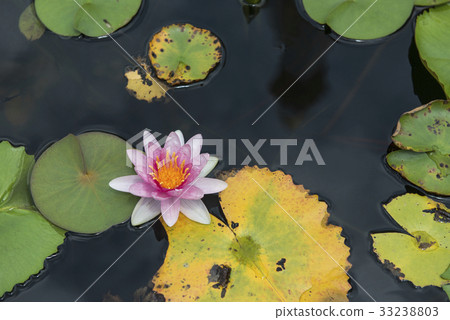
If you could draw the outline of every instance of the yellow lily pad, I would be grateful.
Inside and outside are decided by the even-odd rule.
[[[415,285],[421,287],[430,285],[439,286],[449,285],[450,281],[440,277],[447,268],[450,262],[450,210],[444,205],[436,202],[426,197],[415,194],[405,194],[394,199],[384,207],[396,222],[404,228],[407,233],[396,233],[392,232],[372,234],[374,250],[381,262],[396,276],[402,280],[409,280]]]
[[[154,78],[150,77],[150,72],[145,64],[141,65],[144,68],[145,72],[139,68],[132,70],[128,71],[124,74],[128,81],[126,88],[129,92],[139,100],[143,100],[149,102],[165,97],[168,89],[169,89],[166,85]]]
[[[169,246],[164,263],[153,279],[152,296],[169,301],[347,301],[347,293],[350,288],[346,272],[351,266],[347,259],[349,255],[349,249],[344,243],[340,227],[328,224],[327,205],[302,187],[293,183],[292,177],[279,171],[273,172],[255,167],[245,167],[234,175],[230,174],[227,179],[228,188],[220,193],[220,201],[229,227],[213,216],[211,225],[202,225],[191,221],[181,215],[177,223],[171,228],[166,227],[169,240]]]

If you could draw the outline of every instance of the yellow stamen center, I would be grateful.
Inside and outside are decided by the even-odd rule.
[[[158,156],[156,159],[156,168],[152,166],[149,166],[152,171],[150,174],[154,180],[158,182],[160,186],[166,189],[174,189],[181,185],[188,177],[190,175],[189,168],[185,168],[185,161],[184,159],[180,165],[178,163],[178,157],[175,152],[170,155],[168,150],[165,159],[160,160]]]

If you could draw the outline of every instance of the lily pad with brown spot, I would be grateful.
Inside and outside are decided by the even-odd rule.
[[[154,35],[149,43],[149,56],[152,66],[155,70],[158,78],[164,80],[171,86],[192,83],[205,79],[208,75],[219,63],[222,57],[222,46],[220,40],[208,30],[195,27],[189,24],[174,24],[162,28],[159,32]]]
[[[436,152],[432,152],[422,153],[404,150],[397,150],[388,154],[386,158],[389,165],[406,179],[416,185],[429,192],[436,193],[442,195],[450,195],[450,155],[443,155]]]
[[[302,187],[293,183],[292,177],[279,171],[273,172],[255,167],[245,167],[227,177],[228,188],[220,193],[220,202],[226,218],[239,226],[233,229],[214,217],[210,225],[202,225],[181,216],[174,226],[166,229],[169,241],[169,246],[164,263],[153,279],[151,288],[167,301],[347,301],[347,293],[350,288],[346,272],[351,266],[347,259],[349,255],[349,249],[344,243],[340,227],[328,225],[327,205]]]
[[[417,152],[424,152],[437,151],[443,154],[450,154],[450,105],[449,101],[443,100],[437,100],[403,114],[400,118],[395,132],[392,137],[393,142],[400,148]]]
[[[430,285],[439,286],[449,285],[450,281],[440,277],[449,265],[450,253],[450,221],[441,217],[450,215],[450,211],[445,205],[436,202],[426,197],[415,194],[406,194],[395,198],[391,202],[384,206],[389,215],[408,233],[389,232],[372,234],[374,251],[382,263],[397,277],[402,280],[408,280],[418,287],[422,287]]]
[[[425,190],[431,192],[443,195],[450,195],[450,104],[444,100],[437,100],[406,113],[401,116],[392,139],[397,146],[404,150],[393,151],[387,155],[387,161],[389,165],[406,179]]]

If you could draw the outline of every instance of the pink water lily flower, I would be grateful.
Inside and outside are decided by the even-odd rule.
[[[167,137],[163,148],[149,131],[144,132],[144,143],[145,153],[135,149],[128,149],[127,154],[133,164],[137,175],[125,176],[114,179],[109,184],[111,188],[124,192],[128,192],[141,198],[137,204],[131,216],[131,222],[134,227],[149,221],[162,213],[162,218],[169,227],[174,225],[178,218],[180,211],[191,220],[204,224],[209,224],[211,220],[209,212],[201,199],[206,194],[218,193],[228,187],[225,181],[205,177],[216,166],[218,159],[206,153],[200,153],[203,142],[202,136],[198,133],[185,144],[182,132],[177,130]]]

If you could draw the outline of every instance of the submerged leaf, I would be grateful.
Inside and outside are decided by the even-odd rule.
[[[16,284],[25,282],[31,275],[36,274],[43,268],[45,259],[56,252],[59,245],[63,244],[65,231],[54,226],[38,213],[33,205],[29,192],[27,178],[34,161],[32,156],[27,155],[23,147],[14,148],[7,142],[0,142],[0,155],[2,160],[0,164],[0,190],[7,190],[0,203],[0,297],[6,292],[11,291]]]
[[[399,1],[387,0],[319,0],[303,0],[303,4],[306,11],[311,18],[321,24],[326,24],[337,33],[347,38],[364,40],[384,37],[393,33],[402,27],[411,15],[414,5],[414,0],[403,0]]]
[[[424,11],[417,18],[415,33],[415,41],[421,58],[425,66],[441,85],[447,95],[450,99],[450,46],[448,45],[450,42],[450,3]]]
[[[141,5],[142,0],[122,0],[118,1],[92,0],[35,0],[36,12],[39,18],[46,27],[57,34],[64,36],[77,36],[81,34],[93,37],[98,37],[111,33],[124,26],[135,16]]]
[[[164,264],[153,279],[154,289],[160,297],[172,301],[347,301],[346,295],[350,287],[346,272],[350,267],[348,260],[349,248],[345,246],[340,227],[327,224],[328,216],[326,203],[319,201],[317,195],[311,195],[302,186],[294,185],[291,177],[279,171],[273,173],[267,169],[246,167],[227,179],[228,188],[220,194],[220,202],[230,226],[223,224],[213,216],[211,225],[202,225],[191,221],[181,215],[176,225],[167,229],[169,245]]]
[[[37,17],[34,5],[32,2],[22,13],[19,18],[19,28],[21,32],[27,39],[32,41],[40,38],[44,34],[45,30],[44,26]]]
[[[389,232],[372,234],[374,250],[381,262],[396,276],[402,280],[408,280],[421,287],[430,285],[441,286],[449,284],[448,280],[441,278],[441,274],[446,270],[450,261],[450,237],[448,237],[450,229],[450,212],[447,207],[426,197],[415,194],[405,194],[394,199],[384,207],[396,222],[404,228],[407,234]]]
[[[171,85],[187,84],[204,79],[207,77],[211,70],[215,68],[220,61],[222,56],[222,48],[219,39],[208,30],[197,28],[189,24],[174,24],[162,28],[159,32],[154,35],[149,44],[149,57],[158,77]]]
[[[156,79],[149,76],[150,72],[146,65],[142,65],[145,71],[139,68],[135,70],[127,71],[124,76],[129,80],[126,87],[129,92],[139,100],[144,100],[150,102],[165,97],[166,93],[169,88],[164,84]]]
[[[44,152],[37,161],[31,176],[31,191],[36,205],[44,216],[55,224],[70,231],[85,233],[97,233],[103,231],[116,224],[123,222],[129,218],[138,199],[129,194],[116,191],[109,187],[109,182],[116,177],[135,174],[133,169],[126,166],[125,150],[126,146],[125,141],[113,135],[99,132],[89,132],[78,136],[70,135],[55,143]]]

